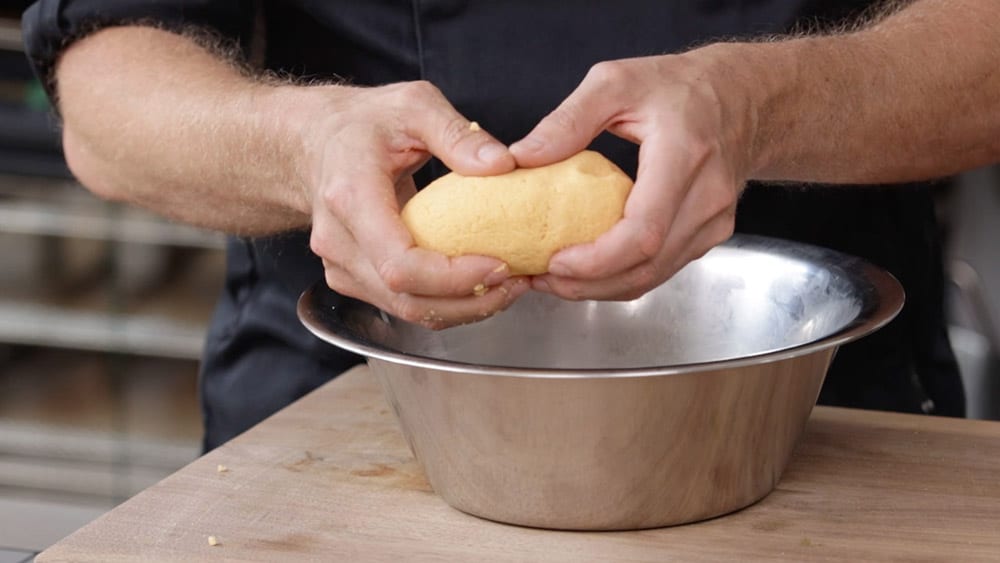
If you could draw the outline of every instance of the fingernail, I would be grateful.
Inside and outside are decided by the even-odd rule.
[[[484,282],[487,286],[492,286],[500,284],[509,277],[509,266],[505,263],[503,263],[493,270],[485,277]]]
[[[501,159],[504,157],[507,151],[506,147],[498,143],[491,142],[484,145],[478,150],[477,154],[478,160],[488,163],[492,163]]]
[[[535,290],[547,293],[552,293],[551,287],[547,281],[541,278],[534,278],[532,281],[532,286]]]
[[[535,152],[539,150],[543,147],[544,143],[536,138],[528,136],[511,145],[512,151],[516,146],[518,150],[526,152]]]

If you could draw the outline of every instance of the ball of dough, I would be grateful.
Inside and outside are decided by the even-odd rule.
[[[502,175],[483,177],[468,177],[452,172],[431,183],[408,202],[400,214],[418,246],[452,256],[475,254],[495,257],[507,262],[513,275],[534,275],[546,273],[551,255],[568,246],[593,241],[613,226],[622,216],[625,202],[634,182],[613,163],[597,152],[583,151],[563,161],[543,167],[518,169]]]

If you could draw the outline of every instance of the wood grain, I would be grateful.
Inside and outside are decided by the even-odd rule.
[[[804,439],[776,491],[757,504],[734,514],[699,523],[657,530],[603,533],[557,532],[523,528],[483,521],[450,508],[433,493],[405,444],[377,386],[365,368],[354,369],[241,436],[122,505],[40,555],[37,561],[280,561],[284,560],[409,561],[752,561],[1000,561],[1000,423],[816,407]],[[209,535],[217,537],[219,546],[209,546]],[[219,463],[230,470],[218,473]]]

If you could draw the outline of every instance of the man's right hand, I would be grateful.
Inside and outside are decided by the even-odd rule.
[[[481,256],[448,257],[416,247],[399,215],[402,205],[416,193],[412,174],[434,154],[453,170],[464,175],[494,175],[512,170],[516,164],[505,146],[484,131],[470,129],[470,122],[456,111],[438,89],[426,82],[409,82],[374,88],[360,88],[340,86],[290,87],[289,94],[298,98],[305,94],[310,99],[296,110],[302,121],[305,204],[311,207],[312,220],[311,249],[323,260],[326,283],[336,291],[368,302],[400,318],[436,329],[481,320],[507,307],[531,286],[525,278],[510,277],[507,266],[499,260]]]
[[[106,28],[74,43],[61,57],[56,70],[64,128],[64,147],[70,167],[83,184],[102,197],[136,204],[180,221],[252,237],[312,226],[312,248],[324,261],[327,283],[337,291],[367,301],[401,318],[438,328],[481,319],[511,304],[530,284],[509,277],[499,261],[483,257],[449,258],[416,248],[397,212],[415,191],[411,174],[434,154],[459,173],[485,175],[510,171],[515,161],[505,147],[483,131],[474,131],[437,89],[425,82],[399,83],[374,89],[334,85],[302,86],[255,80],[230,61],[187,37],[151,27],[124,26]]]

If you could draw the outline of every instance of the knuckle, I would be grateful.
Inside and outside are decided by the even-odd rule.
[[[691,253],[686,262],[679,266],[682,267],[688,263],[698,260],[705,256],[714,246],[714,244],[710,244],[698,249]]]
[[[716,242],[718,244],[728,240],[735,234],[735,211],[730,212],[732,213],[726,215],[725,220],[722,221],[718,230]]]
[[[558,290],[558,293],[562,298],[573,301],[581,301],[587,298],[584,289],[581,285],[573,283],[568,283]]]
[[[652,264],[646,264],[638,267],[634,270],[631,277],[630,284],[635,294],[641,295],[656,285],[658,280],[658,273]]]
[[[705,208],[709,213],[711,217],[735,217],[735,211],[738,198],[737,191],[728,182],[720,182],[706,195]]]
[[[434,85],[430,82],[425,80],[418,80],[404,83],[399,89],[400,98],[402,103],[406,104],[410,104],[416,101],[436,101],[442,97],[441,91]]]
[[[665,232],[663,227],[652,222],[646,221],[640,227],[637,233],[636,240],[636,247],[645,260],[650,260],[658,256],[664,244]]]
[[[405,291],[408,287],[408,283],[409,277],[402,266],[397,260],[391,259],[387,259],[378,265],[377,272],[380,278],[389,290],[395,293],[399,293]]]
[[[324,264],[326,264],[326,260],[330,260],[336,257],[338,253],[336,237],[326,229],[322,228],[318,228],[314,226],[310,233],[309,242],[310,249],[315,255],[324,260]]]
[[[424,315],[417,303],[410,296],[403,294],[397,294],[392,300],[391,306],[393,310],[389,311],[395,316],[407,322],[424,325],[426,323],[435,321],[430,315]]]
[[[320,200],[323,206],[337,217],[344,217],[349,216],[351,205],[352,193],[350,189],[346,187],[340,187],[336,185],[331,185],[322,189],[319,194]]]
[[[468,122],[464,117],[456,116],[448,121],[441,133],[444,146],[449,149],[455,149],[466,139],[475,134],[468,128]]]
[[[578,115],[580,115],[580,108],[574,103],[568,101],[552,112],[546,120],[552,127],[566,132],[571,135],[579,134],[579,124]]]
[[[327,245],[327,242],[325,237],[319,230],[314,228],[310,235],[309,243],[311,251],[316,255],[323,258]]]
[[[324,278],[326,283],[328,287],[332,289],[337,290],[339,285],[339,277],[329,268],[324,271]]]
[[[341,271],[336,268],[331,268],[327,267],[324,272],[324,278],[328,287],[333,290],[345,295],[350,295],[354,292],[351,291],[352,285],[350,276]]]
[[[720,217],[728,214],[735,201],[729,192],[723,189],[718,189],[708,196],[704,206],[710,217]]]
[[[609,88],[618,87],[628,80],[630,74],[628,64],[622,61],[604,61],[591,66],[587,74],[586,79],[598,82],[604,88]]]
[[[731,238],[735,230],[735,221],[730,217],[724,217],[723,219],[717,220],[712,224],[706,227],[707,240],[703,243],[696,246],[690,251],[689,255],[688,262],[700,259],[706,255],[713,248]]]
[[[690,135],[685,141],[684,146],[686,146],[688,158],[695,162],[700,163],[705,161],[710,158],[713,153],[716,152],[716,145],[713,143],[697,135]]]

